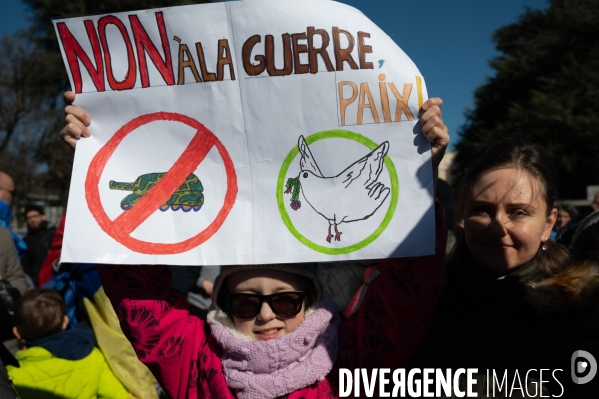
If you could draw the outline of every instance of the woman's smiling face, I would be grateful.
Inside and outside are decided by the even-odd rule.
[[[305,283],[300,277],[293,274],[277,270],[245,270],[233,274],[227,278],[228,292],[232,294],[248,294],[269,295],[289,291],[302,291],[306,288]],[[263,301],[259,314],[252,318],[240,318],[232,316],[236,329],[254,340],[266,340],[281,337],[295,330],[304,321],[304,303],[298,315],[288,317],[282,317],[275,314],[267,303]]]
[[[503,275],[510,270],[524,264],[534,258],[542,243],[548,239],[557,214],[556,208],[548,212],[543,190],[537,179],[527,172],[513,168],[491,170],[481,175],[466,198],[464,210],[464,219],[459,223],[464,231],[467,246],[477,262],[494,275]]]

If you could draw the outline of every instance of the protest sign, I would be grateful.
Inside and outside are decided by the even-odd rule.
[[[420,132],[417,112],[427,96],[424,81],[414,63],[386,34],[354,8],[325,0],[289,1],[255,0],[157,9],[54,21],[71,84],[77,95],[75,104],[91,116],[93,136],[77,144],[68,206],[62,261],[131,264],[207,265],[323,261],[426,255],[434,252],[433,189],[429,145]]]

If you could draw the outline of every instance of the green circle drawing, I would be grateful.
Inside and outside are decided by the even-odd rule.
[[[385,156],[384,162],[389,172],[391,184],[391,202],[382,222],[372,234],[363,240],[350,246],[339,248],[331,248],[316,244],[305,237],[295,228],[286,210],[283,195],[285,178],[291,163],[299,153],[299,149],[296,145],[286,157],[282,165],[278,178],[276,192],[278,208],[284,223],[293,236],[306,246],[318,252],[335,255],[350,253],[365,247],[377,239],[388,226],[392,219],[398,203],[399,183],[395,167],[389,156]],[[372,150],[376,149],[379,145],[373,141],[359,134],[344,130],[335,129],[316,133],[305,138],[307,145],[323,139],[338,138],[349,139],[362,144]]]

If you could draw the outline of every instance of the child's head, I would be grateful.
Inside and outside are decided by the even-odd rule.
[[[308,264],[304,265],[295,264],[275,265],[237,266],[227,266],[222,268],[221,273],[215,282],[213,294],[213,302],[216,308],[225,311],[232,320],[237,330],[255,340],[264,340],[278,338],[293,331],[303,322],[306,309],[319,302],[322,290],[316,275],[317,265]]]
[[[64,330],[68,324],[68,318],[66,315],[65,303],[59,293],[50,289],[35,288],[25,293],[20,299],[15,310],[14,319],[15,327],[13,331],[18,338],[23,340],[32,341],[52,335]]]
[[[557,187],[554,167],[548,154],[542,146],[510,140],[497,143],[486,151],[469,166],[457,192],[456,211],[464,239],[458,244],[466,247],[478,265],[495,274],[503,274],[530,261],[534,258],[552,258],[556,261],[558,254],[550,257],[547,250],[551,245],[553,251],[556,245],[549,242],[549,235],[558,214],[553,204],[557,196]],[[551,267],[558,262],[538,262],[541,268]],[[458,255],[464,248],[456,247]]]
[[[557,218],[555,227],[559,229],[563,228],[570,220],[578,215],[578,212],[574,206],[566,204],[561,204],[558,208]]]

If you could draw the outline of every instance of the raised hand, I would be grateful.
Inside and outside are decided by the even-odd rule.
[[[91,131],[87,128],[91,123],[91,118],[83,111],[74,105],[73,104],[76,94],[70,91],[64,93],[65,110],[64,108],[65,115],[64,126],[60,133],[61,137],[70,147],[74,149],[78,140],[82,137],[86,138],[91,136]]]

